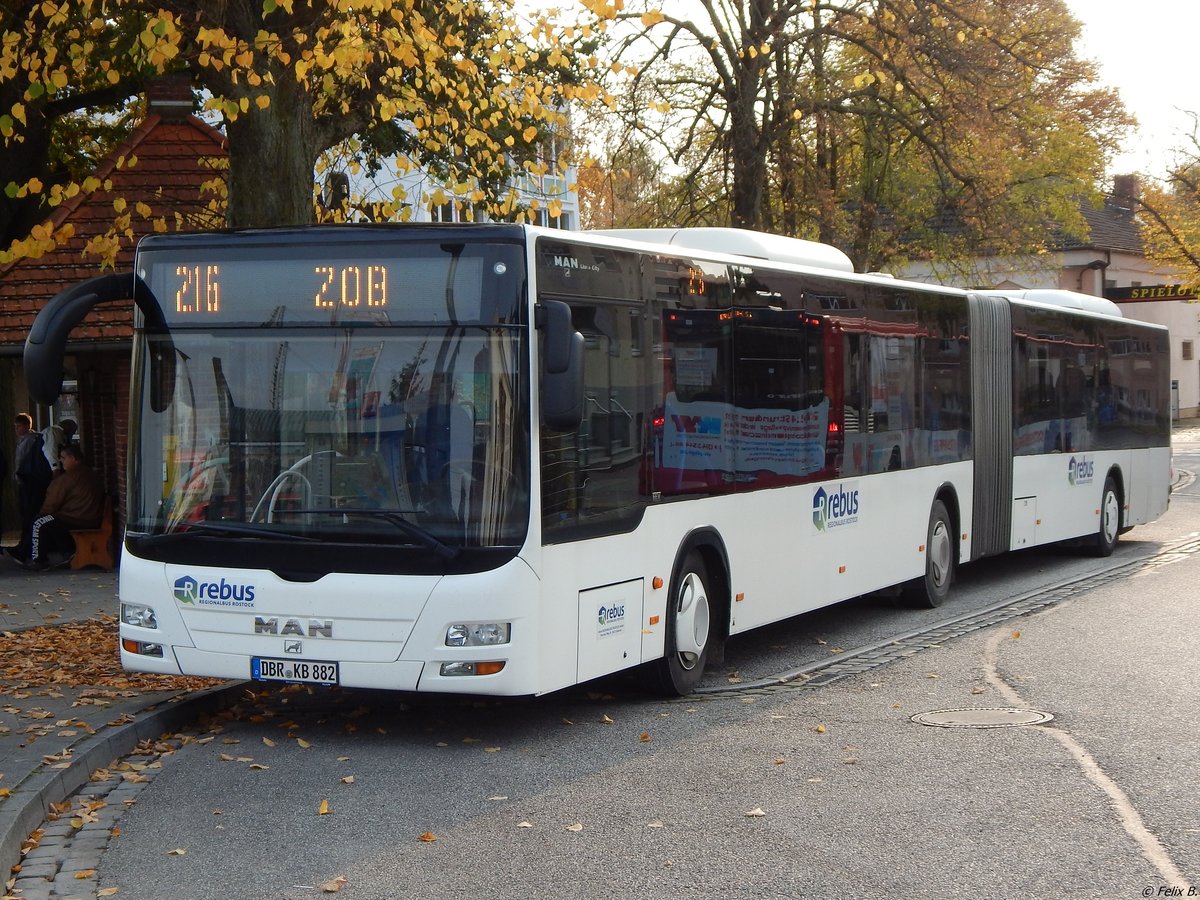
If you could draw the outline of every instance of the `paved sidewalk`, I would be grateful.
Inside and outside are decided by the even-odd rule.
[[[6,558],[0,560],[0,870],[6,882],[28,836],[44,823],[52,805],[65,801],[97,771],[134,750],[138,743],[183,725],[216,701],[217,691],[192,691],[190,682],[162,677],[131,677],[122,672],[116,647],[117,598],[116,574],[97,570],[28,572]]]

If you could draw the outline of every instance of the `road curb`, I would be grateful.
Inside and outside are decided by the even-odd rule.
[[[61,769],[39,767],[17,784],[10,795],[0,805],[0,871],[6,879],[21,857],[21,848],[26,838],[46,820],[51,804],[61,803],[87,783],[92,772],[133,751],[139,743],[182,728],[201,716],[222,710],[234,704],[243,683],[215,686],[196,693],[182,692],[162,700],[136,714],[134,721],[122,725],[108,726],[70,747],[71,757],[69,765]]]

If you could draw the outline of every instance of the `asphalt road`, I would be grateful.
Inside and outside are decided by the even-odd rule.
[[[865,598],[730,642],[725,666],[708,683],[728,687],[732,671],[745,681],[844,655],[846,651],[1113,566],[1147,560],[1041,611],[966,634],[820,687],[801,683],[770,689],[734,690],[671,703],[644,697],[618,678],[537,700],[498,702],[288,689],[256,695],[224,719],[197,729],[178,753],[143,760],[160,768],[121,817],[99,868],[99,884],[129,898],[292,898],[324,896],[319,885],[344,876],[339,895],[350,898],[523,897],[1132,897],[1200,895],[1200,703],[1200,615],[1193,588],[1200,574],[1200,485],[1185,483],[1164,519],[1126,535],[1112,561],[1097,561],[1069,548],[1033,551],[966,567],[948,606],[924,613],[901,609],[885,598]],[[917,712],[962,707],[1034,708],[1055,716],[1047,725],[987,729],[924,727],[910,721]],[[1200,470],[1200,444],[1177,444],[1176,465]]]

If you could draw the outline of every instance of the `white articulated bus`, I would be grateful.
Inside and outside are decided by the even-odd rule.
[[[694,689],[710,652],[729,636],[884,587],[904,585],[918,604],[941,604],[961,563],[1019,548],[1079,538],[1108,555],[1122,531],[1162,514],[1169,496],[1168,332],[1122,318],[1114,305],[1062,291],[1025,296],[967,292],[854,273],[845,255],[826,246],[727,228],[579,234],[497,224],[322,227],[146,237],[137,248],[135,274],[101,276],[58,295],[40,314],[26,345],[26,377],[37,400],[57,397],[68,333],[96,302],[136,302],[126,526],[120,571],[121,659],[129,670],[435,692],[533,696],[641,665],[670,694]]]

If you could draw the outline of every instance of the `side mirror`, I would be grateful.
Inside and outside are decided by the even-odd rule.
[[[165,318],[156,299],[142,280],[131,273],[109,273],[82,282],[57,294],[37,314],[25,344],[23,361],[26,380],[30,394],[37,402],[52,405],[61,394],[64,358],[69,334],[95,306],[101,303],[132,299],[143,312],[147,331],[167,334]],[[174,350],[169,345],[156,355],[152,368],[151,405],[156,412],[161,412],[170,401],[174,388]]]
[[[542,343],[541,416],[543,423],[551,428],[562,431],[573,431],[579,427],[584,410],[583,376],[584,337],[572,326],[570,306],[560,301],[544,301],[538,305],[537,326],[545,335]]]

